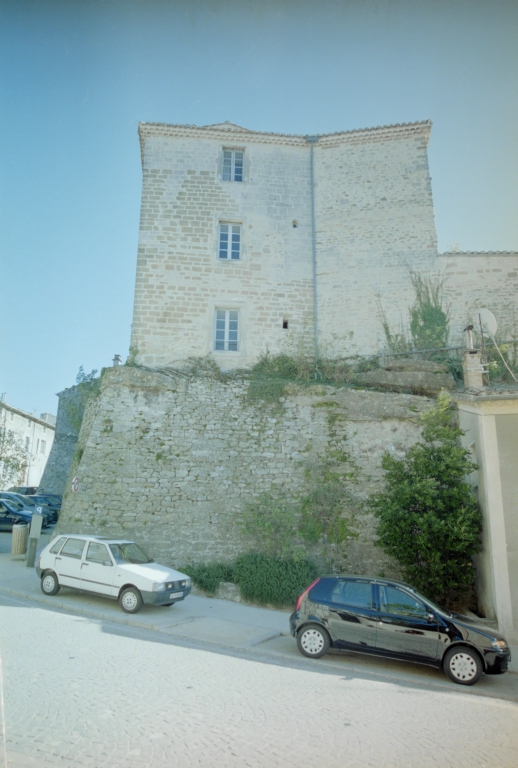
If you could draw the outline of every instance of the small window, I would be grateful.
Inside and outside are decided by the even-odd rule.
[[[223,180],[241,182],[243,181],[243,169],[244,151],[225,149],[223,152],[223,169],[222,176]]]
[[[86,542],[85,540],[75,539],[70,538],[66,543],[61,551],[61,555],[70,557],[72,558],[81,559],[82,553]]]
[[[52,554],[57,554],[59,551],[64,542],[66,537],[60,537],[53,545],[50,550],[51,555]]]
[[[45,440],[41,440],[40,447],[40,453],[44,455],[46,452],[46,442]]]
[[[25,450],[28,451],[30,450],[30,439],[31,438],[27,437],[25,439]]]
[[[216,351],[224,351],[237,352],[239,344],[239,312],[236,310],[221,310],[216,310],[215,325],[215,338],[214,347]]]
[[[428,613],[425,607],[421,602],[410,595],[394,587],[384,586],[380,586],[380,607],[382,612],[398,615],[418,616],[423,617]]]
[[[10,414],[10,420],[13,421],[14,419],[14,412],[11,411]]]
[[[286,319],[284,319],[282,323],[282,328],[284,329],[288,329],[288,320]]]
[[[218,253],[219,259],[230,260],[239,260],[241,256],[241,226],[237,224],[229,224],[221,223],[219,226],[219,248]]]
[[[106,546],[102,544],[91,542],[88,547],[86,558],[87,561],[102,564],[106,562],[111,564],[111,560]]]
[[[43,433],[46,433],[46,428],[44,425],[42,429]]]
[[[331,602],[351,607],[373,609],[372,590],[372,585],[368,582],[344,581],[338,581],[334,587],[331,594]]]
[[[293,220],[292,224],[293,228],[298,228],[298,222],[297,220]]]

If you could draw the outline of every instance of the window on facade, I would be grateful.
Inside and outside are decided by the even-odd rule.
[[[242,182],[243,180],[243,169],[244,151],[225,149],[223,152],[223,171],[222,176],[223,180]]]
[[[216,351],[226,351],[237,352],[239,344],[239,312],[236,310],[221,310],[216,310],[215,335],[215,342],[214,347]]]
[[[45,440],[41,440],[40,447],[40,452],[41,454],[45,454],[46,452],[46,442]]]
[[[13,421],[14,419],[14,412],[11,411],[10,414],[10,420]]]
[[[229,224],[221,223],[219,227],[219,249],[218,253],[219,259],[235,260],[239,260],[241,255],[241,225],[235,224]]]
[[[25,439],[25,450],[29,451],[30,447],[30,439],[31,438],[27,437]]]

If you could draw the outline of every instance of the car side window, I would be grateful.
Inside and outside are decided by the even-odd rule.
[[[86,561],[102,564],[105,562],[112,562],[110,557],[106,546],[102,544],[91,542],[88,547],[86,558]]]
[[[66,537],[60,537],[53,545],[50,550],[50,553],[55,554],[57,554],[59,551],[64,542]]]
[[[426,617],[428,612],[424,604],[407,593],[395,587],[386,586],[380,585],[380,606],[382,612],[400,615],[422,617]]]
[[[61,555],[79,559],[81,558],[86,541],[78,539],[68,539],[68,540],[61,551]]]
[[[337,581],[331,592],[330,598],[331,602],[351,607],[373,609],[372,586],[370,582],[350,581]]]

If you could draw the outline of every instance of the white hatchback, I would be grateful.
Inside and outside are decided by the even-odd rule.
[[[64,586],[117,599],[122,609],[128,613],[137,613],[144,604],[167,606],[184,599],[191,590],[191,580],[186,574],[156,563],[148,557],[136,543],[130,541],[83,535],[61,535],[47,546],[41,553],[36,568],[41,580],[41,590],[48,595],[55,595]]]

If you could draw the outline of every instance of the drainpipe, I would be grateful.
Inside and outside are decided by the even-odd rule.
[[[312,256],[313,278],[313,300],[314,322],[314,338],[315,360],[315,380],[317,377],[317,371],[319,355],[318,340],[317,285],[316,258],[316,234],[315,211],[314,165],[314,145],[318,140],[318,136],[306,136],[305,139],[310,145],[310,174],[311,196],[311,211],[312,233]]]

